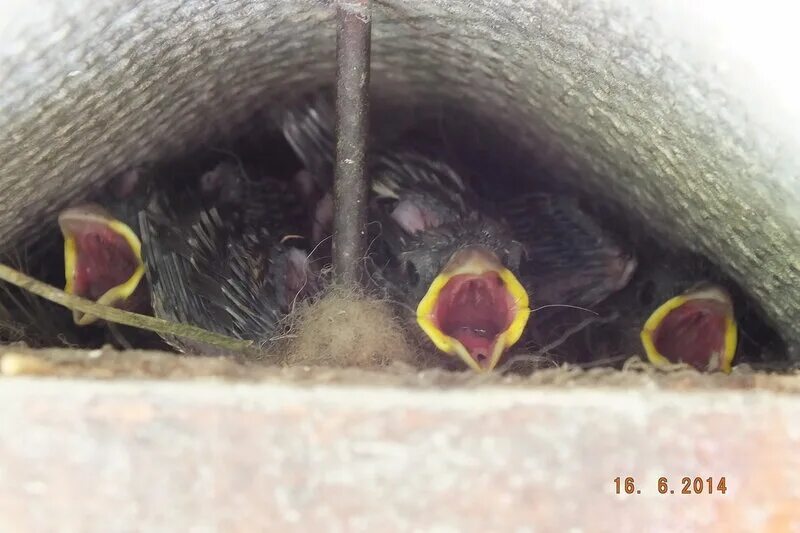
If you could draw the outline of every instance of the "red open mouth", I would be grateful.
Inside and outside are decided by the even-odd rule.
[[[77,255],[76,266],[74,274],[74,294],[94,300],[98,299],[110,289],[123,283],[131,277],[139,266],[139,261],[127,241],[119,234],[108,227],[100,224],[95,224],[74,235]]]
[[[128,226],[114,218],[101,207],[93,203],[64,210],[59,216],[58,221],[65,239],[65,259],[66,292],[93,300],[101,304],[130,309],[145,305],[146,295],[140,285],[144,270],[140,254],[141,244],[138,238]],[[77,324],[84,325],[94,322],[96,318],[73,310],[73,318]]]
[[[712,299],[693,299],[670,311],[662,320],[653,333],[653,343],[659,353],[672,362],[684,362],[700,370],[707,370],[715,357],[720,357],[725,351],[726,320],[727,306],[722,302]]]
[[[514,298],[497,272],[490,271],[480,274],[459,274],[450,278],[439,294],[434,308],[433,319],[436,326],[445,334],[459,341],[478,365],[482,368],[488,368],[492,362],[492,354],[499,335],[509,328],[517,314],[517,305]]]

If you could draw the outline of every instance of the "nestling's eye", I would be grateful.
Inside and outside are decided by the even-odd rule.
[[[397,198],[385,197],[379,197],[374,201],[379,207],[381,209],[388,213],[390,213],[395,210],[399,202]]]
[[[419,278],[419,274],[414,264],[410,262],[405,262],[405,268],[406,274],[409,284],[414,287],[418,285],[420,280]]]
[[[511,246],[505,252],[503,261],[506,266],[517,269],[524,255],[527,259],[527,251],[522,244],[516,241],[513,241]]]
[[[639,290],[637,297],[640,304],[646,306],[652,305],[655,299],[655,282],[649,279]]]

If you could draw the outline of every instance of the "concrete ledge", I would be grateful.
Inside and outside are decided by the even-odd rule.
[[[591,530],[596,531],[672,531],[713,526],[719,530],[787,530],[800,527],[800,396],[766,391],[678,391],[575,388],[571,391],[492,386],[438,390],[343,385],[295,386],[261,383],[102,381],[17,378],[0,380],[0,423],[4,436],[0,453],[0,531],[376,531],[380,530],[477,531]],[[679,494],[683,477],[726,477],[727,494]],[[640,495],[615,495],[613,479],[634,476]],[[657,494],[657,480],[665,475],[676,494]]]

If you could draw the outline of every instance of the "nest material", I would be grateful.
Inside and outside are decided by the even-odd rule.
[[[352,366],[366,368],[386,367],[397,363],[418,366],[425,359],[410,342],[408,333],[396,318],[389,303],[367,296],[355,289],[334,286],[315,302],[299,308],[292,314],[290,329],[286,339],[286,365],[317,365],[347,367]]]
[[[529,376],[491,374],[476,374],[472,371],[452,372],[436,369],[420,371],[407,365],[395,365],[377,370],[362,368],[337,369],[325,366],[305,366],[283,367],[269,366],[216,357],[187,357],[164,352],[118,351],[108,348],[93,350],[54,349],[34,350],[19,346],[9,346],[0,356],[0,373],[5,378],[29,376],[50,377],[77,377],[95,379],[200,380],[209,379],[220,380],[291,383],[316,386],[330,384],[436,388],[509,386],[524,387],[617,387],[674,390],[737,389],[755,389],[794,393],[800,392],[800,372],[780,375],[755,372],[745,365],[736,367],[731,375],[704,374],[685,367],[665,372],[649,366],[632,363],[621,371],[608,368],[582,369],[568,365],[539,371]]]

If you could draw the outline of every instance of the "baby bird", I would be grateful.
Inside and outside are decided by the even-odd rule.
[[[144,279],[145,267],[142,259],[141,242],[135,228],[137,201],[131,198],[138,177],[133,174],[127,174],[116,181],[104,197],[111,210],[96,203],[85,203],[65,209],[58,215],[58,223],[64,239],[65,292],[93,300],[99,303],[135,312],[147,312],[149,305],[149,294]],[[97,317],[73,311],[74,323],[82,326],[94,323]]]
[[[530,314],[530,295],[541,291],[545,301],[577,305],[597,302],[626,284],[635,267],[635,260],[566,199],[540,194],[515,202],[493,205],[478,198],[473,189],[448,164],[401,148],[401,144],[371,149],[369,171],[371,180],[370,211],[371,226],[379,228],[371,256],[389,293],[416,310],[416,320],[421,330],[440,351],[457,357],[475,371],[493,370],[506,351],[521,338]],[[310,170],[320,198],[329,197],[333,152],[332,137],[333,125],[324,120],[333,113],[319,110],[327,101],[317,97],[304,101],[285,115],[282,129],[302,161],[315,167]],[[331,218],[317,216],[323,234],[330,234]]]
[[[296,200],[290,185],[270,178],[250,180],[239,165],[224,162],[189,183],[142,187],[135,199],[125,199],[134,209],[111,208],[127,217],[124,221],[97,204],[73,207],[61,213],[59,221],[64,234],[68,292],[133,311],[141,311],[151,300],[155,316],[178,322],[188,323],[219,333],[264,343],[276,334],[282,318],[297,301],[315,292],[318,280],[308,263],[305,247],[309,218]],[[180,350],[198,353],[216,353],[212,347],[195,345],[178,339],[164,339]],[[75,323],[89,324],[94,318],[76,314]]]
[[[147,209],[139,214],[147,273],[151,287],[154,313],[161,318],[194,325],[216,332],[265,345],[278,333],[282,319],[297,302],[315,293],[318,287],[317,273],[309,263],[304,238],[304,220],[291,216],[298,213],[286,184],[269,178],[249,181],[235,165],[214,169],[226,183],[225,188],[242,187],[241,194],[232,195],[237,201],[220,202],[208,207],[189,190],[178,203],[163,195],[154,195]],[[216,353],[212,348],[170,338],[165,340],[180,350],[198,353]]]
[[[701,371],[716,371],[729,372],[737,349],[738,328],[734,310],[733,298],[723,285],[706,280],[716,278],[704,262],[692,257],[673,257],[666,253],[646,257],[629,286],[603,303],[600,311],[608,315],[614,314],[616,318],[588,331],[586,351],[619,353],[623,358],[642,351],[653,365],[662,367],[669,364],[686,363]]]

